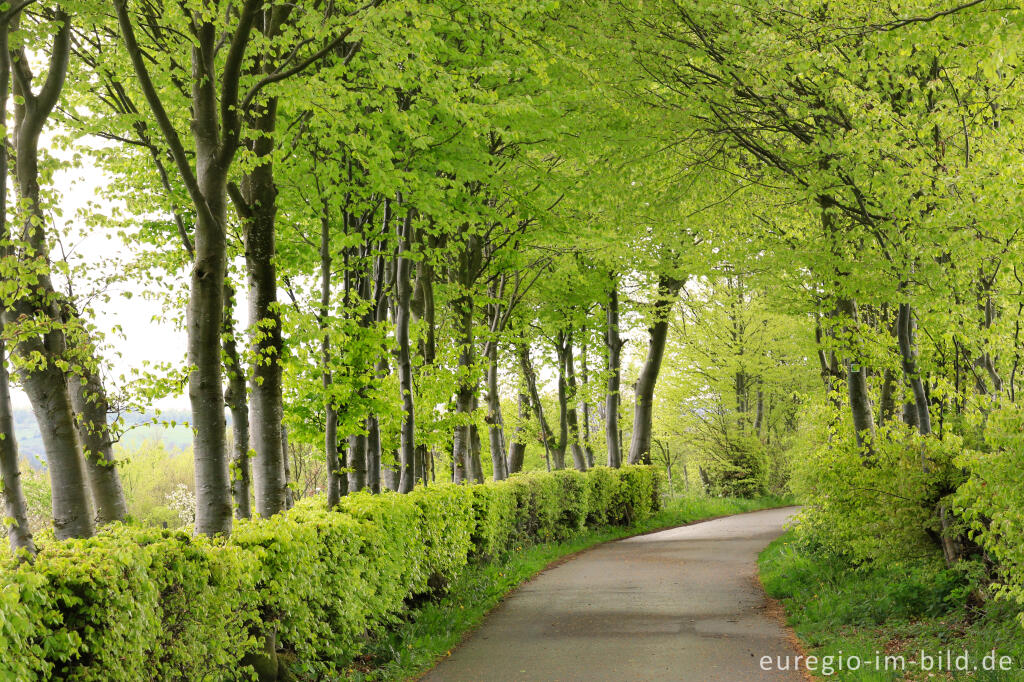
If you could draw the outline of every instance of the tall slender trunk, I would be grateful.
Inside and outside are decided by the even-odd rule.
[[[277,299],[276,238],[277,191],[272,162],[276,124],[277,98],[269,97],[266,101],[254,106],[255,111],[248,122],[255,136],[246,146],[259,163],[243,176],[240,189],[240,200],[235,202],[242,218],[246,268],[249,292],[249,331],[255,360],[252,364],[250,382],[250,415],[252,447],[254,451],[253,474],[256,513],[265,518],[286,509],[287,488],[281,430],[283,417],[281,356],[283,340]],[[264,29],[274,32],[274,28],[268,26]]]
[[[97,523],[104,524],[124,520],[127,515],[127,507],[113,452],[113,445],[107,418],[110,410],[106,393],[100,377],[89,366],[83,365],[83,376],[69,374],[67,379],[70,400],[77,419],[78,431],[86,464],[87,476],[94,503]]]
[[[381,492],[381,465],[382,457],[379,418],[374,414],[369,414],[366,419],[365,425],[367,433],[366,457],[367,487],[375,494]],[[378,255],[375,262],[376,274],[376,284],[374,294],[375,309],[374,320],[378,329],[387,321],[389,304],[385,272],[386,262],[382,255]],[[378,357],[374,366],[376,382],[383,382],[390,371],[386,356],[383,352]],[[386,232],[389,218],[385,215],[384,228]]]
[[[895,389],[895,378],[891,368],[886,368],[883,373],[879,404],[879,415],[878,420],[879,426],[883,426],[891,420],[895,413],[895,401],[894,397]]]
[[[19,367],[22,386],[29,398],[42,436],[51,482],[53,521],[57,538],[88,537],[94,533],[93,503],[86,482],[85,468],[65,375],[61,367],[66,360],[67,351],[62,316],[49,274],[48,252],[45,227],[47,220],[40,202],[38,159],[39,136],[62,90],[68,66],[70,17],[58,9],[56,19],[61,23],[53,41],[45,83],[37,94],[31,91],[32,76],[26,51],[21,48],[13,65],[15,105],[14,128],[15,174],[19,197],[26,210],[20,240],[25,244],[23,259],[41,265],[30,294],[14,302],[13,309],[3,310],[7,326],[14,326],[19,319],[45,318],[49,329],[40,335],[23,336],[11,350],[21,358],[33,362]]]
[[[568,392],[565,374],[565,365],[561,355],[561,351],[556,344],[556,353],[558,357],[557,386],[557,396],[559,411],[559,421],[557,442],[553,454],[553,466],[555,470],[565,469],[565,455],[568,444]]]
[[[866,454],[870,454],[875,435],[875,424],[867,380],[867,370],[862,363],[860,357],[855,357],[847,362],[847,384],[850,407],[858,445],[867,448]],[[858,309],[855,301],[849,298],[843,298],[838,301],[837,306],[838,311],[846,317],[851,334],[856,334],[859,323]]]
[[[587,468],[593,468],[595,464],[593,448],[591,442],[590,405],[584,396],[581,406],[583,428],[582,435],[583,447],[586,458]],[[581,385],[585,397],[587,394],[589,377],[587,358],[587,344],[581,346],[580,362],[581,378]]]
[[[292,488],[292,475],[289,452],[288,430],[286,426],[282,423],[281,431],[282,441],[281,448],[282,448],[286,490],[285,497],[285,508],[290,510],[294,505],[295,499],[294,492]]]
[[[213,218],[199,214],[195,239],[196,258],[191,277],[191,292],[188,308],[188,357],[191,368],[188,390],[195,432],[194,441],[196,508],[196,532],[207,535],[230,534],[232,518],[228,462],[225,451],[225,424],[222,391],[221,333],[224,316],[224,283],[226,271],[225,210],[225,176],[219,169],[215,150],[199,143],[197,135],[198,178]]]
[[[922,436],[931,433],[931,423],[928,398],[924,383],[917,366],[917,351],[914,336],[914,328],[913,311],[910,303],[902,303],[899,308],[897,325],[899,349],[904,373],[911,388],[914,399],[918,431]]]
[[[469,379],[464,376],[459,381],[455,402],[456,416],[462,423],[455,427],[453,453],[455,471],[454,477],[457,484],[474,477],[470,469],[472,465],[472,430],[470,422],[472,417],[475,387]],[[458,328],[459,342],[462,347],[458,362],[460,374],[471,373],[474,362],[474,353],[472,300],[467,291],[457,303]]]
[[[575,375],[573,343],[572,332],[559,335],[559,354],[560,364],[564,374],[564,381],[560,378],[560,384],[564,384],[564,391],[560,389],[560,406],[567,432],[570,450],[572,454],[574,466],[578,471],[585,471],[587,466],[585,453],[580,443],[580,435],[576,401],[577,387]]]
[[[363,490],[366,486],[366,468],[367,434],[362,434],[348,436],[348,452],[347,459],[349,472],[348,477],[348,492],[352,493]]]
[[[488,362],[486,375],[487,399],[487,410],[486,421],[488,425],[489,439],[492,462],[493,480],[498,481],[506,479],[509,473],[506,457],[504,437],[504,425],[501,410],[498,377],[498,346],[496,338],[488,341],[485,347],[485,352]]]
[[[628,460],[630,464],[650,463],[650,451],[653,426],[653,400],[656,383],[663,360],[669,325],[669,317],[679,291],[685,282],[667,275],[658,275],[658,298],[654,305],[654,323],[649,329],[650,343],[647,356],[635,387],[635,406],[633,430]]]
[[[341,495],[346,491],[347,485],[343,486],[341,478],[337,428],[337,409],[331,391],[333,379],[331,368],[331,335],[329,327],[329,321],[331,297],[331,281],[332,255],[330,245],[330,222],[325,205],[321,217],[320,266],[321,293],[318,323],[321,339],[321,382],[325,399],[325,428],[324,451],[326,475],[327,505],[329,509],[333,508],[339,503]]]
[[[620,434],[618,421],[619,417],[621,373],[621,351],[623,343],[619,334],[619,309],[617,284],[613,282],[606,308],[606,322],[605,339],[608,361],[608,372],[605,414],[606,424],[606,443],[608,458],[608,466],[616,468],[621,466]]]
[[[473,423],[470,427],[470,452],[467,467],[467,473],[469,480],[479,484],[484,482],[481,458],[481,441],[477,424]],[[473,408],[474,414],[478,408],[478,403],[474,395]]]
[[[523,424],[528,417],[529,413],[528,402],[528,397],[520,391],[518,394],[518,411],[519,423],[515,430],[509,447],[508,464],[508,471],[509,475],[520,472],[523,468],[526,446],[524,430]]]
[[[538,389],[536,376],[529,353],[529,346],[521,341],[517,346],[517,353],[524,380],[527,386],[530,403],[541,430],[541,438],[545,448],[545,454],[548,471],[552,468],[553,464],[564,461],[564,450],[559,450],[551,428],[545,416]],[[555,468],[563,468],[564,464],[560,467],[556,466]]]
[[[367,419],[366,425],[367,429],[367,486],[373,494],[381,493],[381,424],[376,415],[370,415]]]
[[[396,302],[395,307],[395,332],[397,348],[396,360],[402,403],[402,420],[400,428],[399,463],[400,470],[398,491],[406,494],[414,488],[416,478],[415,409],[409,327],[411,312],[412,285],[411,262],[408,256],[412,242],[412,209],[407,207],[407,214],[397,227],[399,250],[396,264],[395,277]]]
[[[13,413],[10,397],[5,342],[3,338],[3,323],[0,319],[0,434],[4,434],[0,441],[0,480],[2,487],[0,494],[3,498],[5,516],[10,520],[7,528],[9,541],[12,552],[24,551],[33,556],[36,550],[28,520],[27,503],[21,483],[21,477],[17,447],[14,430]],[[4,34],[0,41],[6,41],[6,27],[0,27]],[[0,197],[4,190],[0,189]]]
[[[31,556],[35,554],[36,550],[28,520],[27,503],[22,486],[18,452],[14,429],[13,412],[10,396],[10,379],[7,366],[6,343],[4,339],[4,310],[0,307],[0,435],[0,477],[5,517],[11,520],[8,527],[8,538],[12,552],[24,551]],[[4,245],[9,239],[7,215],[8,150],[6,136],[0,142],[0,200],[0,260],[10,256],[9,249]],[[10,91],[11,66],[9,48],[9,24],[3,21],[0,25],[0,120],[7,121],[7,108]]]
[[[231,491],[233,499],[235,519],[251,519],[251,480],[249,426],[249,414],[247,400],[246,380],[237,349],[234,319],[235,291],[229,280],[225,279],[225,309],[222,342],[227,383],[224,394],[224,401],[231,413],[233,436],[233,451],[230,465],[231,483]]]

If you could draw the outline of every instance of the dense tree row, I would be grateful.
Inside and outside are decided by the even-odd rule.
[[[849,545],[866,556],[907,542],[939,546],[951,564],[1013,543],[999,520],[1013,505],[1015,487],[988,486],[995,473],[1013,470],[1022,352],[1021,206],[1016,173],[1022,155],[1017,43],[1022,13],[987,2],[716,3],[707,1],[455,3],[402,0],[310,5],[249,1],[115,2],[14,5],[3,17],[0,84],[8,118],[11,187],[3,224],[3,342],[44,433],[57,536],[78,537],[127,514],[107,418],[114,401],[85,288],[143,289],[188,335],[188,363],[147,372],[129,393],[134,405],[186,389],[192,406],[197,533],[228,534],[234,517],[273,516],[300,494],[288,444],[317,445],[328,506],[354,490],[409,492],[417,482],[500,480],[526,467],[577,468],[658,459],[688,487],[693,475],[707,491],[743,493],[782,488],[790,474],[809,502],[808,524],[837,545],[869,527],[881,542]],[[131,265],[97,283],[57,259],[53,144],[87,155],[117,209],[90,218],[96,229],[118,233]],[[0,456],[13,545],[31,551],[13,438],[2,439]],[[8,379],[0,374],[0,426],[10,435]]]
[[[5,338],[19,385],[29,397],[44,437],[57,537],[88,537],[98,524],[124,519],[128,510],[112,448],[121,425],[107,414],[182,390],[184,378],[192,408],[197,533],[228,534],[233,517],[271,516],[292,500],[287,440],[321,443],[328,505],[351,490],[411,490],[416,481],[501,479],[523,467],[529,442],[552,469],[649,459],[653,393],[666,341],[668,314],[685,279],[663,206],[647,219],[668,241],[623,227],[637,180],[615,169],[628,139],[653,146],[633,129],[636,112],[587,105],[607,88],[597,73],[599,53],[582,51],[567,8],[547,2],[462,4],[403,2],[303,6],[258,2],[147,3],[120,1],[112,3],[28,3],[5,14],[3,102],[14,102],[11,178],[14,189],[3,239]],[[187,363],[148,371],[113,405],[89,303],[95,288],[146,292],[188,335]],[[84,277],[54,252],[62,234],[53,217],[61,202],[52,174],[60,165],[41,145],[74,148],[105,180],[101,190],[114,210],[87,216],[92,229],[117,233],[131,255],[128,266],[97,282]],[[619,292],[625,279],[641,294],[626,307],[650,327],[651,350],[639,379],[631,445],[621,443]],[[14,546],[31,550],[12,428],[4,427],[4,480]],[[623,131],[621,140],[588,142],[611,126]],[[518,396],[515,416],[506,418],[505,393]],[[4,375],[3,412],[11,413]],[[557,384],[554,406],[545,389]],[[594,434],[609,433],[605,449]]]

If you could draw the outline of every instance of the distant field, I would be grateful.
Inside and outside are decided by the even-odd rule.
[[[131,450],[148,441],[160,441],[168,451],[181,451],[191,444],[192,440],[191,428],[181,422],[187,422],[188,414],[183,411],[163,412],[157,417],[153,413],[133,414],[125,417],[125,423],[134,426],[121,436],[119,443],[121,447]],[[45,455],[42,439],[37,423],[30,409],[18,409],[14,411],[15,423],[15,434],[21,456],[27,459],[34,468],[41,468]],[[152,423],[157,420],[165,422],[176,422],[175,426],[164,426]]]

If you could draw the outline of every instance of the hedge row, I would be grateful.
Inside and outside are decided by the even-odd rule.
[[[46,543],[33,564],[6,565],[0,574],[0,680],[70,679],[136,682],[143,679],[221,680],[254,678],[254,671],[286,665],[301,680],[330,675],[361,652],[369,633],[389,626],[412,599],[439,589],[470,561],[500,555],[522,544],[562,539],[592,525],[631,524],[648,516],[658,507],[658,478],[653,468],[637,466],[618,470],[599,467],[585,474],[572,471],[519,475],[497,484],[420,488],[408,495],[360,493],[344,497],[338,511],[326,512],[321,499],[304,500],[287,512],[266,520],[238,523],[230,541],[194,537],[185,532],[116,525],[87,540]]]

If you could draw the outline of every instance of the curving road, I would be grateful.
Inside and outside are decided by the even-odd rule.
[[[796,656],[785,628],[768,613],[768,604],[757,580],[756,554],[783,531],[784,522],[796,511],[796,507],[742,514],[601,545],[542,573],[510,595],[461,646],[422,679],[434,681],[474,681],[663,680],[705,682],[742,682],[758,680],[802,680],[798,673],[761,670],[761,656]]]

